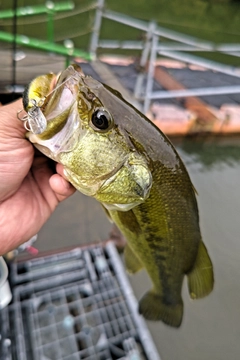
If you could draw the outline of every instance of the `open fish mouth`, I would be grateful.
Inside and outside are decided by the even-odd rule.
[[[71,107],[73,103],[77,101],[77,96],[80,83],[81,85],[83,74],[75,70],[73,66],[69,66],[67,69],[53,77],[50,87],[52,89],[46,97],[44,113],[47,119],[48,120],[57,117],[67,109]]]
[[[39,136],[36,132],[30,130],[27,136],[31,142],[35,144],[36,147],[40,147],[40,151],[57,161],[59,153],[68,152],[73,150],[80,138],[84,136],[85,132],[81,128],[81,121],[77,107],[77,98],[80,85],[82,81],[82,73],[75,71],[74,66],[70,66],[65,70],[52,78],[50,86],[50,92],[46,95],[42,105],[43,113],[46,120],[47,128],[42,131]],[[51,125],[48,125],[54,122],[56,123],[59,118],[59,124],[62,120],[65,122],[64,126],[55,128],[50,131]]]

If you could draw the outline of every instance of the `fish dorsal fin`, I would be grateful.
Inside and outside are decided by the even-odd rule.
[[[214,283],[213,266],[204,243],[200,241],[197,257],[193,267],[189,273],[187,273],[188,281],[188,286],[190,295],[192,299],[202,298],[208,295],[212,291]]]

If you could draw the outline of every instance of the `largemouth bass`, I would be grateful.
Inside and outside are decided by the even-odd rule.
[[[139,312],[148,320],[160,320],[169,325],[179,328],[183,315],[182,287],[184,276],[187,275],[189,292],[192,299],[201,298],[210,293],[213,287],[213,269],[211,261],[201,237],[198,210],[194,188],[186,169],[176,150],[164,134],[142,114],[132,106],[116,91],[89,76],[85,76],[77,65],[71,65],[58,76],[44,75],[33,80],[23,93],[23,106],[29,114],[28,119],[30,123],[36,115],[38,123],[46,121],[40,132],[32,128],[27,137],[42,153],[63,165],[67,179],[81,192],[95,198],[102,204],[111,220],[116,224],[128,241],[124,252],[126,267],[130,273],[134,273],[142,268],[146,269],[152,281],[153,286],[139,302]]]

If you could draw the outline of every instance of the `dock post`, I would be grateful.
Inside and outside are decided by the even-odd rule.
[[[90,43],[90,48],[89,50],[91,58],[94,60],[96,59],[96,54],[98,45],[100,29],[101,27],[102,18],[103,14],[104,0],[98,0],[98,3],[96,11],[94,23],[93,30]]]
[[[154,24],[152,40],[150,57],[148,70],[147,77],[147,81],[145,93],[143,109],[144,114],[146,114],[149,108],[151,100],[151,96],[153,85],[154,77],[154,73],[156,58],[157,54],[158,42],[158,35],[155,35],[155,29],[156,25]]]
[[[152,20],[149,24],[149,28],[146,34],[145,45],[144,45],[141,57],[139,67],[140,65],[140,71],[137,77],[134,90],[134,96],[137,100],[142,94],[143,81],[146,73],[146,66],[151,48],[152,40],[153,35],[155,27],[155,24]]]

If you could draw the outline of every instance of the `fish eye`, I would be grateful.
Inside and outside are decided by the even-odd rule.
[[[113,121],[112,117],[108,111],[102,108],[98,109],[92,114],[91,122],[93,126],[94,129],[98,131],[105,131],[109,130],[112,126],[113,125]]]

